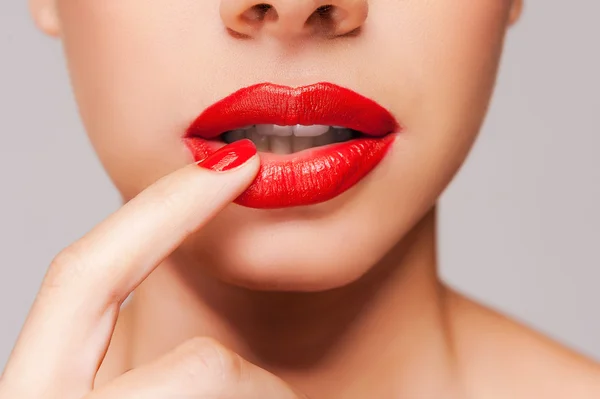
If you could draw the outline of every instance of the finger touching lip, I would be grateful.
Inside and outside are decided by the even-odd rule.
[[[321,82],[312,85],[295,88],[267,83],[263,83],[243,88],[224,98],[204,110],[191,124],[185,133],[183,139],[197,161],[206,157],[224,144],[224,138],[244,137],[244,132],[252,132],[248,138],[256,140],[270,139],[285,148],[286,140],[303,140],[309,144],[303,146],[301,151],[295,153],[275,154],[261,151],[261,168],[255,181],[235,202],[243,206],[266,209],[310,205],[326,201],[340,195],[364,178],[385,156],[396,135],[403,129],[390,112],[373,100],[351,90],[331,83]],[[310,149],[311,140],[304,137],[297,139],[295,135],[298,130],[304,134],[311,129],[319,133],[328,129],[341,129],[348,136],[345,141],[327,143]],[[287,135],[287,137],[271,137],[258,134],[266,131],[273,136]],[[256,144],[261,148],[262,142]]]

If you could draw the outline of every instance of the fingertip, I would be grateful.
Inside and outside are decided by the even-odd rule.
[[[257,148],[251,140],[247,139],[236,141],[221,148],[202,161],[197,162],[197,165],[202,168],[217,172],[226,172],[231,171],[254,164],[259,163]]]

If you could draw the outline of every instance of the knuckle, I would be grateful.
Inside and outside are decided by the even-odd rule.
[[[184,358],[184,363],[188,374],[195,378],[200,376],[203,380],[208,381],[212,384],[217,384],[217,386],[212,386],[213,389],[221,387],[224,389],[239,381],[242,374],[243,365],[243,361],[240,356],[224,347],[214,339],[201,337],[192,339],[185,343],[183,348]],[[208,376],[213,378],[206,378]]]
[[[78,244],[73,244],[61,250],[51,261],[45,280],[44,278],[44,287],[50,287],[61,286],[66,282],[78,278],[86,267],[86,258],[83,251]]]
[[[116,279],[103,272],[103,268],[96,267],[99,261],[93,252],[91,243],[85,243],[83,238],[60,251],[51,261],[38,293],[40,297],[45,298],[58,294],[68,294],[96,292],[98,287],[102,287],[101,291],[96,294],[96,299],[107,305],[120,305],[123,299],[124,293],[118,288]]]

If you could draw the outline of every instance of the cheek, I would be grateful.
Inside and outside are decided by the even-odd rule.
[[[215,68],[204,55],[213,53],[213,36],[222,33],[218,28],[218,1],[179,0],[173,2],[161,0],[58,0],[60,16],[63,24],[63,41],[74,90],[85,127],[102,163],[117,186],[126,197],[132,196],[164,174],[193,160],[185,147],[177,138],[186,130],[188,120],[180,116],[186,113],[185,104],[198,111],[200,98],[211,96],[209,71]],[[205,92],[191,89],[203,87]]]
[[[388,94],[406,128],[404,148],[398,151],[403,155],[394,159],[394,169],[408,181],[414,181],[411,185],[400,183],[397,187],[416,191],[417,196],[429,203],[434,201],[463,162],[476,137],[485,116],[495,81],[510,9],[510,0],[490,1],[462,0],[459,7],[456,2],[443,0],[431,2],[409,1],[401,13],[390,14],[385,11],[395,2],[390,0],[380,3],[374,2],[372,9],[379,22],[371,28],[379,38],[377,46],[372,46],[366,50],[372,54],[367,59],[379,59],[378,72],[393,82],[393,90]],[[406,194],[398,192],[399,197]]]

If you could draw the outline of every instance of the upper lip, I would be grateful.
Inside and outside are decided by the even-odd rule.
[[[258,84],[241,89],[210,106],[191,124],[186,133],[187,137],[215,138],[225,132],[254,124],[272,124],[284,126],[293,125],[319,125],[342,126],[370,136],[378,137],[399,131],[400,127],[395,118],[384,108],[372,100],[353,91],[328,82],[322,82],[295,88],[267,83]]]

